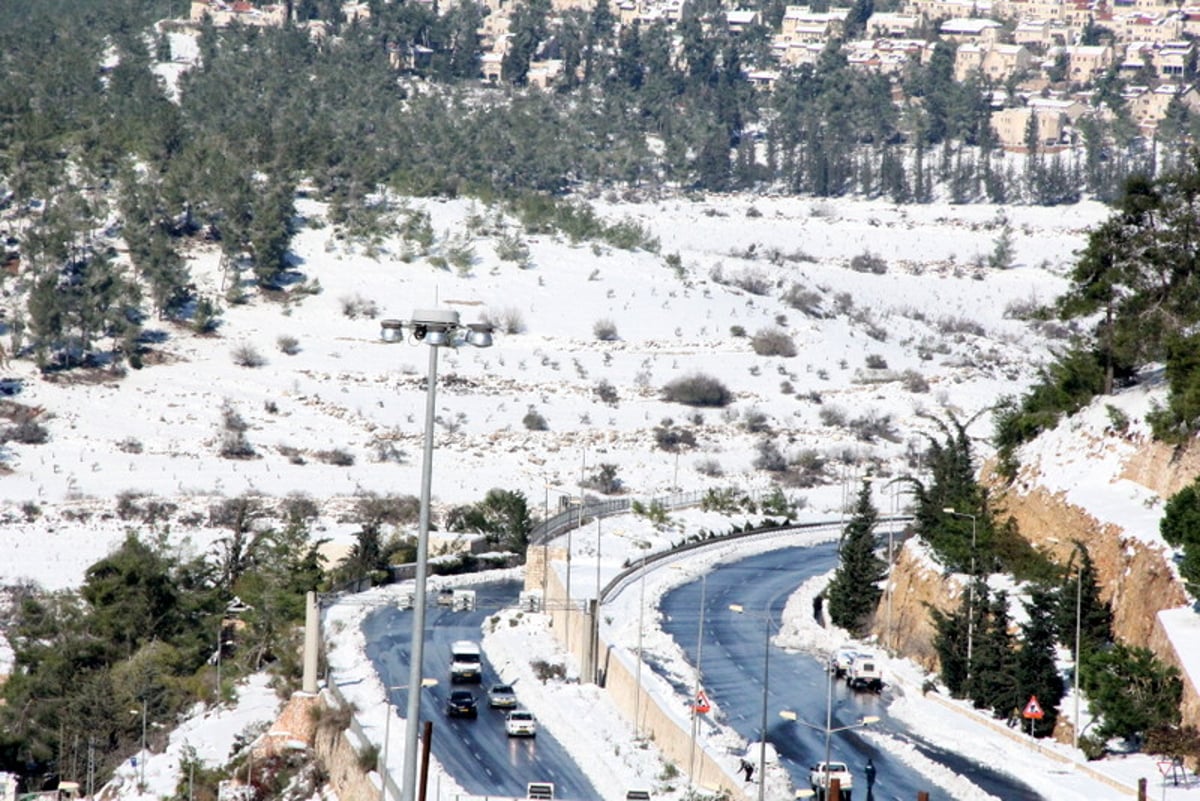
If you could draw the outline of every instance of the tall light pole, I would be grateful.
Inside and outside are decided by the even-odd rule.
[[[972,669],[974,618],[974,594],[976,579],[976,537],[977,519],[976,515],[957,511],[952,507],[945,507],[943,512],[954,517],[971,519],[970,582],[969,586],[968,607],[967,677],[967,687],[971,686]]]
[[[414,340],[423,341],[429,346],[423,460],[422,467],[413,617],[411,634],[409,687],[420,685],[422,675],[430,514],[438,347],[452,347],[462,342],[478,347],[489,347],[492,343],[492,326],[484,324],[461,325],[458,312],[450,310],[415,310],[410,321],[391,319],[381,320],[381,336],[384,342],[403,342],[406,327]],[[418,727],[420,708],[420,692],[409,692],[406,714],[404,768],[401,801],[414,801],[417,781]]]
[[[380,788],[379,801],[386,801],[386,793],[388,774],[388,756],[390,740],[390,726],[393,707],[390,700],[390,692],[408,689],[409,685],[394,685],[385,688],[385,693],[389,694],[385,705],[386,709],[385,729],[380,766]],[[422,689],[437,686],[438,680],[431,678],[423,678],[420,685]]]
[[[1074,717],[1072,729],[1072,746],[1078,749],[1078,736],[1080,724],[1079,710],[1080,696],[1080,667],[1082,587],[1082,558],[1077,570],[1077,582],[1075,628],[1075,639],[1073,681],[1073,693]],[[1082,553],[1083,549],[1082,544],[1076,541],[1076,549]]]
[[[762,708],[759,759],[759,774],[758,801],[764,801],[765,795],[766,773],[766,745],[768,714],[769,668],[770,641],[772,621],[768,610],[760,616],[764,621],[764,652]],[[731,604],[728,609],[739,614],[748,614],[741,604]]]
[[[824,797],[828,799],[831,774],[830,770],[831,752],[831,735],[840,732],[873,724],[881,719],[877,716],[866,716],[852,724],[836,727],[832,727],[832,702],[833,670],[827,664],[827,701],[826,718],[824,727],[818,726],[800,718],[792,710],[784,710],[779,713],[780,717],[797,723],[817,731],[823,731],[825,736],[824,745]]]
[[[692,702],[691,735],[689,755],[689,785],[693,784],[693,777],[695,761],[695,753],[699,722],[699,713],[698,706],[701,689],[702,665],[703,628],[706,597],[706,589],[707,571],[702,576],[700,601],[698,611],[696,661],[694,672]]]
[[[568,509],[568,517],[565,588],[566,602],[566,619],[564,648],[569,652],[570,648],[571,587],[572,548],[573,544],[572,538],[573,530],[570,526],[570,509],[574,504],[573,496],[570,491],[559,489],[546,483],[545,488],[547,493],[554,492],[565,497]],[[581,493],[579,500],[579,510],[578,525],[582,526],[583,512],[583,498]],[[543,571],[548,571],[548,560],[547,561]],[[543,603],[545,600],[545,593],[543,593]]]

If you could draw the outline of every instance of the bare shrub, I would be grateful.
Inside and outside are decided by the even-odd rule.
[[[891,442],[898,442],[900,439],[894,427],[891,415],[881,415],[873,412],[848,422],[848,426],[858,439],[865,442],[874,442],[881,439]]]
[[[1002,315],[1007,319],[1014,319],[1024,321],[1034,320],[1045,310],[1042,304],[1038,302],[1036,298],[1032,297],[1010,301],[1006,306]]]
[[[239,431],[227,431],[221,437],[219,449],[220,456],[229,459],[251,459],[257,456],[256,451],[243,432]]]
[[[223,428],[228,431],[241,432],[248,431],[249,425],[229,400],[224,402],[221,411]]]
[[[769,472],[781,473],[786,471],[788,466],[785,458],[772,439],[761,439],[756,447],[757,455],[752,462],[752,467]]]
[[[881,354],[867,354],[865,361],[866,368],[877,370],[882,370],[887,369],[888,365],[886,360]]]
[[[49,432],[43,425],[33,420],[25,420],[6,429],[0,437],[3,441],[29,445],[45,444],[49,439]]]
[[[616,407],[619,403],[619,396],[615,387],[605,379],[601,379],[593,388],[593,393],[601,402]]]
[[[944,334],[967,334],[982,337],[986,336],[986,329],[979,322],[963,317],[943,316],[937,322],[937,329]]]
[[[369,319],[375,319],[379,313],[378,305],[374,300],[362,297],[361,295],[356,294],[352,296],[343,297],[339,301],[343,315],[350,319],[355,319],[362,317]]]
[[[887,262],[881,257],[868,250],[853,257],[850,261],[849,265],[851,269],[857,272],[871,273],[879,275],[887,273]]]
[[[930,391],[930,386],[927,380],[918,372],[914,370],[906,370],[902,376],[903,385],[907,391],[914,393],[924,393]]]
[[[321,462],[335,466],[349,467],[354,465],[355,461],[354,455],[342,449],[331,449],[317,452],[314,456]]]
[[[654,428],[655,443],[658,448],[669,452],[677,452],[685,448],[691,448],[696,446],[696,440],[694,434],[690,430],[675,426],[671,418],[663,419],[662,424]]]
[[[414,495],[392,495],[378,496],[371,492],[361,496],[356,503],[351,519],[366,526],[393,525],[406,525],[417,521],[420,513],[420,500]]]
[[[696,471],[702,475],[710,477],[719,477],[723,475],[723,469],[719,461],[712,458],[706,458],[697,461],[693,466]]]
[[[764,296],[768,294],[772,286],[770,278],[758,270],[746,270],[729,278],[730,283],[748,293],[757,296]]]
[[[527,430],[534,431],[545,431],[550,429],[547,420],[541,413],[531,407],[521,421]]]
[[[518,308],[509,306],[499,310],[487,310],[482,316],[481,322],[491,325],[497,330],[506,334],[519,334],[524,332],[526,328],[523,315]]]
[[[666,401],[680,403],[691,406],[712,407],[724,407],[734,400],[732,394],[717,378],[700,373],[695,373],[673,380],[663,387],[663,396]]]
[[[751,347],[758,356],[771,356],[792,357],[796,356],[797,351],[795,343],[790,334],[778,328],[764,329],[756,333],[751,340]]]
[[[252,368],[256,368],[264,366],[266,362],[265,358],[252,345],[246,344],[242,344],[235,348],[231,354],[234,363],[241,367]]]
[[[129,437],[116,443],[117,449],[124,453],[133,454],[139,454],[143,452],[143,446],[141,442],[135,438]]]
[[[780,299],[784,303],[794,309],[801,312],[807,316],[819,319],[824,319],[828,315],[823,308],[823,296],[818,292],[807,288],[800,284],[792,284],[783,294]]]
[[[742,423],[743,428],[750,433],[765,433],[770,430],[769,419],[765,413],[757,409],[749,409],[744,412]]]
[[[283,353],[290,356],[298,354],[300,350],[299,340],[296,337],[288,335],[280,335],[276,341],[278,349]]]
[[[580,484],[584,487],[608,495],[616,494],[622,491],[622,482],[617,476],[618,469],[617,465],[610,463],[601,463],[596,473],[584,479]]]
[[[816,414],[824,425],[840,427],[846,425],[846,412],[836,406],[822,406],[821,411]]]
[[[593,333],[597,340],[602,341],[617,341],[619,337],[615,323],[609,319],[600,319],[595,322],[593,326]]]

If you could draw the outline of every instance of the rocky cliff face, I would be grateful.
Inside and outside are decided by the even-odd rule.
[[[1169,563],[1170,554],[1142,532],[1130,532],[1110,523],[1103,523],[1085,509],[1067,502],[1063,495],[1026,482],[1018,482],[1019,489],[1007,488],[987,469],[982,479],[992,486],[997,507],[1016,520],[1023,536],[1061,563],[1069,560],[1076,539],[1084,544],[1095,561],[1103,598],[1113,604],[1115,636],[1128,644],[1150,648],[1164,661],[1182,667],[1176,653],[1158,624],[1157,612],[1189,602]],[[957,581],[943,576],[909,542],[897,558],[890,635],[895,648],[928,668],[937,668],[932,643],[934,632],[928,611],[930,606],[947,612],[957,604],[962,590]],[[1130,480],[1165,498],[1192,482],[1200,472],[1200,446],[1184,452],[1149,442],[1137,444],[1114,479]],[[1183,721],[1200,726],[1200,691],[1185,677]],[[886,595],[876,618],[875,633],[887,644],[889,635]]]

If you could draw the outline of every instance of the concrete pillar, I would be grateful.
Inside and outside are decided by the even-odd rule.
[[[318,659],[320,638],[319,616],[315,591],[309,591],[306,595],[305,631],[303,657],[302,692],[312,694],[317,694]]]

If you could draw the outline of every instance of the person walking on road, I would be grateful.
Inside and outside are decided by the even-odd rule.
[[[754,771],[754,764],[744,758],[740,759],[740,769],[744,776],[747,783],[752,782],[752,779]]]
[[[876,769],[872,761],[869,757],[864,770],[866,781],[868,794],[871,794],[876,776]]]

